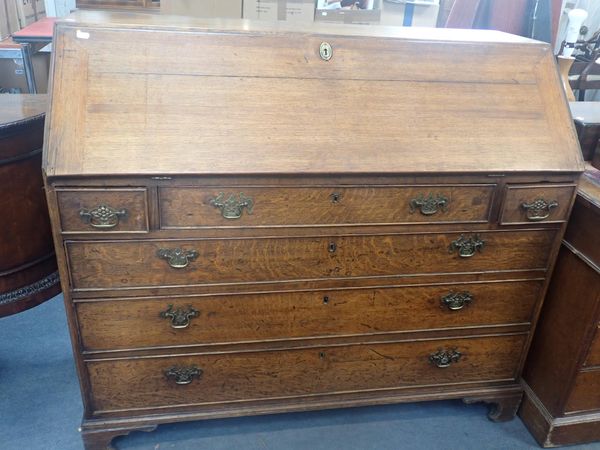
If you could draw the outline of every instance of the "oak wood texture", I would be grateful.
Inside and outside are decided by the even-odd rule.
[[[46,199],[44,194],[41,166],[43,131],[47,100],[46,95],[1,95],[0,100],[0,193],[0,210],[4,213],[0,222],[0,317],[19,312],[37,305],[51,298],[60,291]]]
[[[368,277],[382,277],[403,274],[450,273],[530,269],[544,269],[548,268],[551,245],[556,235],[556,229],[494,232],[399,234],[395,235],[337,236],[184,240],[88,241],[65,241],[66,251],[71,267],[71,285],[74,290],[131,289],[152,286],[170,287],[222,283],[255,283],[275,281],[281,282],[308,279]],[[180,249],[185,252],[196,252],[200,256],[183,268],[172,268],[169,261],[157,255],[161,249]],[[451,244],[462,237],[478,236],[485,246],[470,257],[460,257],[457,250],[450,250]]]
[[[520,413],[523,420],[542,446],[552,446],[587,442],[600,439],[600,382],[599,351],[596,339],[600,317],[600,269],[598,265],[598,249],[600,242],[597,231],[600,224],[600,187],[592,181],[598,176],[598,170],[590,168],[579,187],[577,198],[553,275],[534,339],[528,357],[523,376],[527,386],[525,394],[527,399]]]
[[[332,336],[365,335],[378,335],[396,332],[531,323],[534,306],[538,299],[541,286],[540,281],[521,281],[415,287],[387,287],[376,289],[353,289],[326,291],[236,295],[174,298],[170,297],[150,299],[82,302],[77,304],[77,314],[83,346],[87,352],[92,351],[168,346],[195,346],[272,340],[309,338]],[[198,315],[190,319],[186,328],[173,329],[173,321],[160,315],[169,309],[169,305],[185,311],[197,310]],[[442,301],[448,294],[470,294],[470,300],[461,310],[452,310]]]
[[[488,222],[491,201],[496,185],[490,184],[477,186],[395,186],[349,187],[345,186],[277,188],[259,188],[243,186],[226,186],[207,189],[191,188],[159,188],[159,200],[161,208],[161,229],[215,227],[298,226],[338,225],[419,223],[438,222],[444,223],[465,222]],[[224,201],[233,196],[238,199],[241,194],[253,202],[251,213],[246,209],[239,220],[224,217],[223,213],[213,204],[221,193]],[[441,202],[432,213],[423,214],[429,211],[418,204],[430,198]]]
[[[208,354],[195,356],[87,362],[94,394],[94,407],[99,413],[125,409],[149,409],[159,407],[173,407],[214,402],[246,401],[293,396],[308,396],[368,389],[375,390],[444,384],[460,384],[470,382],[495,380],[502,381],[515,379],[518,362],[513,356],[521,352],[525,340],[523,334],[489,338],[436,340],[410,343],[329,347],[273,352],[247,352],[224,356],[220,354]],[[171,367],[193,367],[202,369],[202,374],[188,385],[178,385],[164,374]],[[460,360],[445,368],[439,368],[430,362],[429,357],[439,351],[454,349],[463,354]]]
[[[81,211],[90,211],[102,205],[110,207],[116,210],[123,210],[127,213],[123,216],[119,217],[118,222],[114,227],[103,231],[104,233],[109,232],[123,233],[128,232],[147,232],[149,227],[148,222],[147,190],[143,188],[113,189],[78,189],[70,188],[57,191],[62,229],[64,233],[93,233],[97,231],[92,224],[82,218]]]
[[[509,186],[506,187],[504,204],[501,219],[501,224],[519,224],[536,222],[528,217],[527,210],[523,205],[530,205],[537,200],[542,198],[547,204],[556,203],[556,206],[551,208],[543,212],[548,214],[548,217],[539,221],[553,223],[566,221],[570,211],[571,201],[577,185],[559,186],[554,185],[546,186]]]
[[[54,83],[51,107],[53,125],[49,129],[45,167],[48,175],[142,174],[345,173],[439,173],[505,171],[581,171],[582,164],[568,110],[561,94],[555,88],[558,78],[550,47],[494,32],[480,31],[472,35],[452,30],[429,31],[426,39],[420,31],[372,27],[370,31],[346,25],[313,26],[296,33],[294,26],[251,24],[243,21],[173,20],[169,17],[134,17],[127,15],[80,12],[74,19],[81,23],[61,22],[57,27]],[[324,39],[332,45],[334,57],[326,62],[319,57],[318,49]],[[167,33],[148,33],[134,24],[143,21]],[[93,21],[113,20],[116,29],[94,26]],[[83,94],[75,100],[71,96],[72,88]],[[204,32],[212,28],[221,31],[218,35]],[[488,43],[476,44],[481,35]],[[516,52],[522,56],[518,61],[511,57]],[[460,54],[460,58],[447,58],[449,54]],[[449,125],[440,129],[440,121]]]
[[[433,31],[326,25],[303,28],[294,25],[81,12],[57,25],[51,110],[44,156],[47,189],[71,335],[84,401],[83,438],[89,450],[105,445],[116,435],[167,422],[349,406],[456,398],[490,402],[492,420],[511,419],[523,393],[518,380],[574,197],[574,189],[582,164],[550,49],[544,44],[495,32]],[[545,198],[560,194],[560,206],[547,221],[524,222],[512,192],[532,192]],[[81,210],[101,202],[128,213],[115,228],[82,228]],[[442,296],[469,293],[471,302],[450,312]],[[445,369],[432,366],[429,356],[445,349],[451,362]],[[334,58],[325,62],[318,54],[322,42],[332,44]],[[423,207],[430,195],[438,210]]]

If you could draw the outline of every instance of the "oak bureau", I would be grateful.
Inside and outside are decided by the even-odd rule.
[[[87,450],[106,448],[113,437],[175,421],[397,402],[458,398],[492,403],[491,418],[499,421],[513,417],[521,399],[520,373],[583,166],[578,145],[549,46],[499,32],[401,29],[338,25],[296,29],[289,25],[238,21],[194,21],[181,17],[81,12],[56,25],[51,105],[46,130],[44,169],[62,283],[84,404],[83,437]]]

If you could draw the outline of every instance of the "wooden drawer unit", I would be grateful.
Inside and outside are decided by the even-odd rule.
[[[542,446],[553,446],[583,443],[600,439],[600,265],[600,233],[600,171],[590,167],[581,179],[573,212],[558,257],[538,326],[527,361],[523,375],[526,386],[525,401],[520,416]]]
[[[148,220],[147,190],[143,188],[127,188],[122,189],[110,188],[106,189],[74,188],[57,189],[57,197],[60,215],[61,227],[64,233],[143,233],[149,230]]]
[[[44,160],[45,180],[67,312],[84,400],[83,437],[87,450],[105,449],[114,436],[174,421],[397,402],[459,398],[492,403],[491,420],[511,420],[522,398],[521,371],[583,166],[549,46],[491,31],[420,30],[317,24],[299,32],[284,23],[185,21],[172,17],[80,11],[56,28],[52,98]],[[548,203],[540,213],[522,205],[540,199]]]
[[[311,279],[388,276],[403,274],[469,272],[511,270],[543,270],[547,268],[552,243],[556,234],[554,230],[521,231],[383,235],[218,239],[154,241],[66,241],[66,250],[71,266],[71,283],[74,290],[125,289],[157,286],[168,287],[222,283],[249,283]]]
[[[520,353],[525,341],[525,335],[509,335],[501,337],[464,339],[427,340],[423,342],[370,344],[277,351],[271,351],[137,359],[101,360],[87,363],[94,396],[94,410],[100,414],[117,410],[183,406],[222,402],[250,401],[341,393],[364,389],[366,379],[370,391],[430,385],[465,384],[471,382],[515,380],[518,362],[513,356]]]
[[[501,224],[516,224],[537,223],[544,222],[549,223],[564,222],[567,220],[576,186],[576,185],[564,185],[532,186],[510,185],[506,187],[501,219]]]
[[[161,229],[183,229],[211,227],[317,226],[326,225],[392,224],[411,223],[479,223],[488,221],[495,185],[455,186],[387,186],[351,187],[340,186],[322,187],[222,187],[212,189],[187,187],[181,188],[161,188],[159,192]]]
[[[578,373],[574,380],[574,384],[565,406],[565,412],[570,413],[585,411],[600,411],[600,370],[586,370]]]
[[[358,335],[374,335],[433,329],[467,328],[488,326],[527,325],[531,322],[541,286],[540,281],[524,281],[473,283],[438,286],[344,289],[304,292],[279,292],[273,293],[174,298],[167,297],[158,299],[84,301],[77,304],[77,313],[83,347],[88,351],[185,346]]]

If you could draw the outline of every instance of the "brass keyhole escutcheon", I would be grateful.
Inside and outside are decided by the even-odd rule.
[[[329,296],[324,296],[323,299],[323,304],[327,305],[328,303],[329,305]]]
[[[337,249],[337,244],[334,242],[332,242],[328,244],[328,252],[331,253],[335,253]]]
[[[332,58],[333,54],[332,48],[330,44],[326,42],[322,42],[320,46],[319,51],[321,57],[324,61],[328,61]]]

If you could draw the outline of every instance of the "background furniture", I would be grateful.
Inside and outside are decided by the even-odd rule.
[[[577,198],[558,258],[523,375],[526,389],[520,416],[539,443],[545,447],[582,443],[600,439],[600,195],[600,171],[590,166],[580,181]]]
[[[597,149],[600,137],[600,102],[583,102],[570,102],[570,108],[576,128],[584,160],[588,161],[592,160]]]
[[[95,9],[120,9],[145,10],[158,12],[160,7],[160,0],[76,0],[76,4],[77,8],[86,9],[86,8]]]
[[[316,24],[301,34],[285,23],[226,21],[79,11],[70,22],[59,23],[55,39],[55,79],[44,162],[48,195],[65,299],[84,400],[83,438],[88,449],[104,448],[114,436],[168,422],[335,407],[454,398],[492,403],[491,419],[510,420],[521,401],[520,375],[547,281],[575,195],[576,181],[584,166],[549,46],[491,31],[432,30],[424,40],[422,30]]]
[[[31,48],[29,44],[19,44],[12,40],[12,38],[8,38],[0,42],[0,58],[5,59],[21,59],[23,62],[23,68],[27,83],[28,90],[30,94],[37,94],[37,89],[31,59]]]
[[[41,171],[41,163],[44,119],[47,103],[46,95],[19,95],[7,94],[0,96],[0,195],[0,209],[3,215],[0,224],[0,316],[13,314],[34,306],[53,297],[60,292],[60,288]]]

